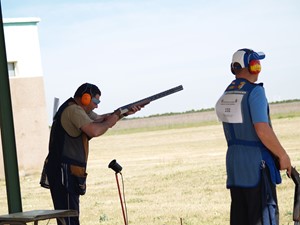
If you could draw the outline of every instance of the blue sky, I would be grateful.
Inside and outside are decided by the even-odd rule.
[[[102,101],[96,113],[106,113],[126,104],[178,85],[183,85],[184,90],[160,100],[153,102],[135,116],[146,116],[154,114],[172,112],[181,112],[213,107],[226,86],[234,77],[230,72],[231,57],[236,50],[245,47],[264,52],[267,56],[262,62],[262,71],[259,77],[259,82],[263,82],[269,102],[299,98],[300,70],[299,62],[300,44],[300,0],[277,0],[229,1],[179,0],[110,0],[72,0],[2,0],[2,13],[4,18],[37,17],[42,20],[38,25],[44,77],[46,98],[49,116],[51,119],[54,96],[60,98],[61,103],[73,94],[78,86],[86,81],[97,84],[102,92]]]

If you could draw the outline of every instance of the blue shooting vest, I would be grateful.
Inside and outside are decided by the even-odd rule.
[[[227,183],[227,188],[236,187],[242,187],[246,188],[255,187],[260,184],[261,178],[261,165],[263,161],[269,168],[271,178],[273,183],[281,183],[281,178],[279,172],[275,165],[273,157],[271,153],[263,144],[260,140],[257,135],[252,121],[248,98],[252,91],[256,88],[263,88],[261,84],[257,84],[251,83],[245,79],[236,79],[228,86],[223,96],[230,94],[233,96],[240,96],[237,98],[241,99],[240,106],[242,121],[233,123],[223,121],[223,127],[228,147],[226,157]],[[222,96],[219,101],[221,101]]]

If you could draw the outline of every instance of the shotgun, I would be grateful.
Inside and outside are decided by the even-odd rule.
[[[140,106],[142,107],[148,104],[153,101],[167,96],[175,93],[179,91],[183,90],[183,86],[181,85],[178,86],[156,94],[145,98],[129,104],[123,106],[114,111],[114,113],[118,114],[120,116],[126,116],[126,114],[132,107],[136,106]]]
[[[294,199],[293,214],[293,221],[296,223],[294,224],[299,224],[300,218],[300,177],[298,171],[294,168],[296,167],[292,167],[291,173],[291,177],[295,185]]]

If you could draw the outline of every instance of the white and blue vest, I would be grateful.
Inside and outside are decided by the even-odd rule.
[[[263,88],[263,84],[257,84],[251,83],[245,79],[236,79],[229,85],[216,104],[216,111],[218,118],[222,121],[224,132],[227,142],[228,147],[226,157],[227,184],[227,188],[236,187],[256,187],[261,182],[261,166],[263,161],[268,166],[273,184],[282,182],[279,171],[276,167],[273,155],[271,153],[262,143],[256,133],[252,120],[248,98],[252,91],[256,88]],[[270,118],[268,123],[271,125]]]

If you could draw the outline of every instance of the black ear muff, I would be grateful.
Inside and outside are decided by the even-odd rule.
[[[231,62],[230,67],[232,74],[236,75],[235,74],[235,72],[233,68],[233,62],[232,64]]]
[[[231,71],[235,76],[235,71],[238,70],[242,69],[242,67],[239,63],[235,62],[236,63],[231,63]]]

